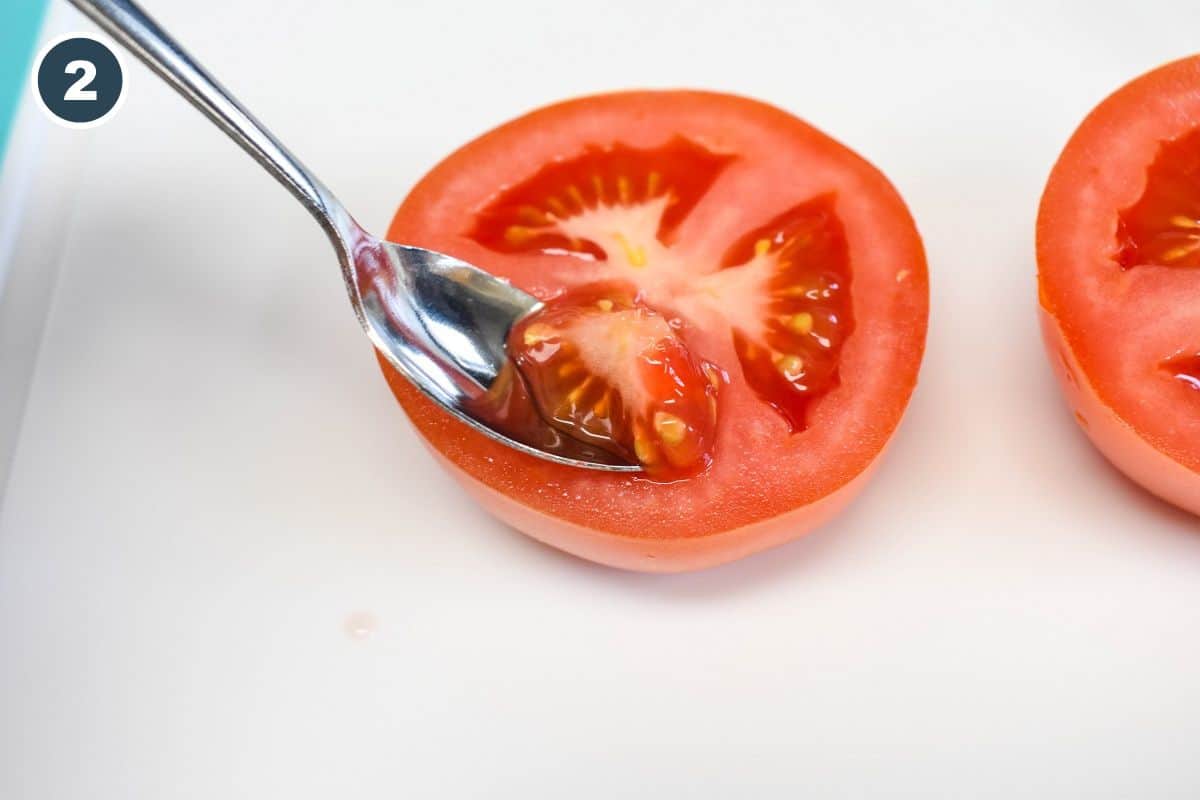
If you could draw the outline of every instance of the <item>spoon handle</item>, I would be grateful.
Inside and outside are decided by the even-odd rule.
[[[339,201],[304,165],[140,7],[130,0],[70,0],[76,7],[135,55],[220,128],[293,194],[321,224],[343,258],[349,259],[361,231]]]

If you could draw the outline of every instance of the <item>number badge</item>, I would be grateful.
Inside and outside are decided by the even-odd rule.
[[[57,124],[74,128],[87,128],[102,124],[116,112],[123,97],[124,75],[120,61],[108,45],[88,34],[74,33],[56,38],[47,44],[36,61],[32,75],[33,91],[41,107]]]

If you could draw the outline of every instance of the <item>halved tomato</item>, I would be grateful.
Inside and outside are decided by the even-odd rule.
[[[928,283],[922,244],[905,205],[883,175],[856,154],[784,111],[743,98],[692,90],[598,95],[544,108],[495,129],[449,156],[416,186],[394,217],[388,237],[449,253],[485,268],[548,302],[546,311],[514,329],[510,347],[542,415],[568,434],[643,463],[647,471],[635,476],[580,470],[529,457],[492,441],[445,414],[382,362],[389,384],[430,448],[479,501],[506,522],[544,542],[604,564],[649,571],[676,571],[718,564],[796,537],[834,515],[861,486],[898,424],[916,381],[926,330]]]
[[[1037,226],[1037,249],[1042,326],[1047,350],[1080,426],[1115,466],[1149,490],[1183,508],[1200,514],[1200,75],[1200,55],[1165,65],[1127,84],[1096,107],[1074,133],[1052,171],[1042,199]]]

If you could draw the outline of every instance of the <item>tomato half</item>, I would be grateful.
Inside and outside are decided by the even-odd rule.
[[[1194,513],[1200,513],[1200,55],[1163,66],[1125,85],[1093,110],[1073,135],[1052,171],[1042,199],[1037,226],[1037,249],[1042,326],[1048,353],[1081,428],[1119,469],[1154,493]]]
[[[388,238],[447,252],[501,276],[549,303],[547,315],[515,329],[511,346],[543,415],[570,433],[636,459],[647,467],[644,475],[610,474],[561,466],[512,451],[462,424],[436,407],[381,361],[390,386],[430,448],[477,499],[504,521],[544,542],[597,562],[645,571],[678,571],[722,563],[795,537],[833,516],[857,492],[895,430],[915,384],[924,345],[928,300],[927,270],[920,237],[902,200],[881,173],[848,149],[784,111],[744,98],[697,91],[641,91],[588,97],[547,107],[503,125],[453,153],[420,181],[397,211]]]

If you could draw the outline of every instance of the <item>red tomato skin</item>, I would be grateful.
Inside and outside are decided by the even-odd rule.
[[[500,274],[505,259],[466,237],[470,212],[488,199],[479,186],[498,190],[537,170],[539,148],[560,148],[555,157],[571,156],[572,125],[580,131],[581,144],[615,139],[650,148],[665,141],[655,115],[677,113],[701,126],[701,141],[722,151],[732,143],[779,145],[791,150],[776,157],[817,167],[794,172],[795,180],[763,183],[759,224],[798,202],[831,190],[830,179],[842,190],[837,207],[855,256],[852,289],[856,330],[843,351],[841,384],[815,406],[811,428],[789,440],[785,420],[766,408],[788,450],[771,454],[787,463],[760,462],[759,453],[738,446],[738,424],[725,425],[712,470],[700,477],[666,485],[635,478],[564,467],[513,451],[458,422],[432,403],[379,358],[388,385],[431,452],[484,508],[530,537],[585,559],[620,568],[648,572],[681,572],[719,565],[797,538],[830,520],[862,489],[899,424],[915,384],[924,350],[929,290],[924,248],[906,206],[886,178],[864,159],[788,113],[751,99],[705,92],[676,90],[629,92],[575,99],[541,109],[498,127],[446,158],[417,184],[395,215],[387,237],[446,252]],[[707,218],[688,220],[693,232],[704,230],[712,220],[712,204]],[[544,256],[533,266],[550,268],[553,258]],[[721,241],[717,256],[737,236]],[[731,386],[746,398],[750,388]]]
[[[1080,427],[1099,451],[1118,469],[1133,481],[1160,498],[1194,514],[1200,515],[1200,474],[1179,463],[1155,447],[1103,400],[1079,363],[1058,321],[1044,307],[1038,309],[1044,345],[1063,393]]]
[[[510,497],[473,476],[422,435],[421,442],[435,459],[481,507],[509,526],[542,543],[591,562],[635,572],[666,574],[689,572],[715,567],[791,541],[822,526],[837,516],[867,485],[879,462],[879,456],[854,478],[818,500],[773,517],[702,537],[644,537],[624,535],[581,525],[547,513]],[[426,410],[441,414],[381,357],[377,356],[386,379],[403,408],[417,415]]]

